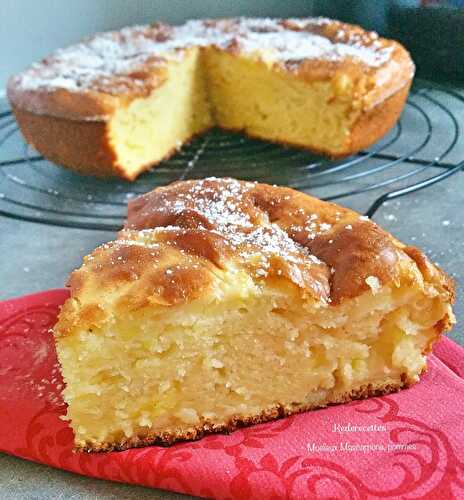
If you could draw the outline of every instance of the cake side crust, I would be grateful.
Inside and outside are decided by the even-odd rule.
[[[179,150],[174,148],[161,160],[142,166],[134,173],[128,175],[119,163],[109,140],[106,122],[70,120],[52,116],[33,113],[13,105],[14,115],[28,143],[32,145],[46,158],[56,163],[61,164],[81,174],[102,177],[119,177],[132,181],[142,172],[173,156]],[[402,111],[409,92],[410,83],[398,92],[368,111],[363,112],[355,123],[351,133],[348,137],[343,151],[335,152],[328,149],[311,147],[291,143],[285,140],[272,142],[286,146],[293,147],[319,154],[327,155],[334,159],[348,156],[374,143],[386,134],[395,124]],[[270,140],[247,132],[248,137],[269,141]],[[192,136],[183,144],[187,144],[201,133]],[[226,129],[232,132],[243,133],[241,129]],[[72,137],[73,141],[68,140]]]
[[[47,159],[64,166],[81,174],[102,177],[108,177],[115,176],[124,177],[124,172],[117,167],[117,157],[109,141],[106,122],[92,121],[80,121],[46,115],[36,114],[21,108],[13,104],[13,112],[26,141]]]
[[[119,161],[109,138],[107,121],[82,121],[32,113],[13,105],[13,113],[27,142],[31,145],[48,160],[68,168],[83,175],[105,178],[122,178],[128,181],[133,181],[137,176],[176,154],[179,148],[173,148],[160,160],[140,166],[136,171],[129,173]],[[191,135],[182,145],[186,145],[207,130]],[[71,136],[73,140],[69,140]]]
[[[345,156],[353,154],[365,148],[370,146],[386,135],[396,124],[403,110],[407,100],[412,82],[411,79],[405,86],[382,102],[369,110],[363,111],[354,124],[347,142],[345,152],[339,156]]]

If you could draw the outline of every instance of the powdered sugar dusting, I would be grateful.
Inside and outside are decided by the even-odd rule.
[[[311,286],[321,291],[318,295],[324,297],[327,290],[327,276],[329,272],[326,266],[304,246],[295,241],[284,228],[269,220],[269,214],[256,205],[253,195],[255,184],[242,182],[232,179],[207,178],[186,184],[189,188],[176,191],[174,197],[169,189],[158,197],[154,206],[148,203],[139,215],[142,220],[155,210],[157,216],[166,216],[172,225],[146,230],[152,232],[171,230],[183,231],[187,227],[205,231],[219,236],[234,256],[234,261],[249,270],[258,279],[266,278],[273,271],[278,277],[284,274],[301,286]],[[129,227],[138,227],[135,219],[129,218]],[[304,278],[305,273],[310,274],[311,278]]]
[[[299,61],[307,59],[322,59],[328,61],[338,61],[350,58],[356,59],[372,67],[377,67],[383,64],[390,58],[391,48],[383,48],[371,45],[367,46],[357,41],[357,43],[335,42],[323,36],[303,30],[297,31],[287,29],[277,24],[275,31],[263,32],[250,31],[244,36],[239,38],[238,43],[243,52],[270,51],[270,56],[277,61]]]
[[[334,37],[329,38],[317,33],[317,28],[332,22],[323,18],[282,20],[265,18],[261,19],[240,19],[209,21],[192,20],[177,28],[159,24],[126,28],[119,31],[99,34],[71,47],[61,49],[42,61],[33,65],[13,80],[13,85],[22,90],[36,90],[49,91],[60,89],[75,92],[85,92],[91,90],[117,95],[143,88],[151,83],[149,70],[163,64],[166,59],[177,58],[187,47],[214,45],[225,48],[235,44],[244,53],[265,53],[266,58],[276,62],[298,61],[306,59],[320,59],[335,61],[354,58],[371,67],[377,67],[385,63],[391,57],[391,47],[380,44],[374,34],[365,34],[364,39],[357,33],[347,34],[341,27]]]

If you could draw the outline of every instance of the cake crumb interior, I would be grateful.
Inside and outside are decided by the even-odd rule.
[[[67,386],[64,393],[78,449],[97,447],[106,442],[119,443],[135,435],[141,438],[161,432],[187,433],[204,425],[222,425],[233,418],[258,414],[277,405],[292,408],[323,405],[368,383],[389,381],[393,384],[416,381],[425,367],[423,352],[435,334],[434,325],[445,313],[439,298],[425,295],[423,287],[404,288],[391,284],[374,293],[369,291],[356,298],[328,308],[303,299],[297,287],[278,279],[257,282],[242,270],[228,269],[217,273],[217,280],[210,293],[188,303],[172,306],[143,308],[121,317],[113,317],[100,327],[77,331],[73,335],[60,338],[60,359],[66,375]]]
[[[261,53],[259,59],[252,54],[235,55],[213,47],[193,47],[185,50],[184,54],[167,62],[165,80],[147,97],[141,97],[118,109],[107,124],[109,139],[116,153],[117,163],[127,178],[133,179],[143,170],[167,157],[191,138],[216,125],[225,129],[244,131],[251,136],[333,154],[341,153],[345,150],[352,126],[361,113],[361,101],[355,97],[356,86],[347,74],[327,80],[306,82],[290,72],[277,69],[271,63],[267,64]]]
[[[213,126],[213,120],[207,95],[204,73],[200,60],[202,55],[199,48],[194,47],[185,51],[182,60],[170,61],[167,65],[165,81],[147,97],[135,99],[125,106],[118,109],[108,124],[109,137],[117,156],[117,162],[124,170],[126,177],[133,179],[139,172],[152,164],[160,161],[171,154],[194,136],[207,130]]]

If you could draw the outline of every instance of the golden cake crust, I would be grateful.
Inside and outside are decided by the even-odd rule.
[[[163,84],[166,78],[166,65],[168,61],[182,57],[185,50],[195,46],[204,47],[214,46],[234,54],[255,54],[281,71],[290,72],[307,81],[329,80],[337,76],[348,75],[355,81],[367,75],[367,86],[358,90],[363,94],[363,110],[372,109],[409,84],[414,73],[414,65],[407,51],[398,42],[378,37],[377,33],[365,31],[361,27],[323,18],[293,19],[237,19],[193,21],[174,27],[159,22],[149,26],[139,26],[95,35],[74,46],[59,50],[9,80],[7,92],[11,103],[17,108],[37,114],[76,120],[106,121],[120,106],[126,105],[133,99],[149,95],[151,91]],[[306,51],[300,49],[303,38],[314,39],[315,47]]]
[[[287,188],[227,179],[210,178],[198,181],[182,181],[157,189],[130,202],[127,223],[116,241],[101,246],[85,259],[82,267],[72,273],[69,282],[72,299],[65,304],[56,335],[69,335],[76,325],[90,327],[106,321],[105,299],[111,301],[111,310],[119,315],[151,304],[174,305],[190,301],[207,292],[214,280],[216,270],[231,265],[247,271],[254,280],[268,280],[284,278],[299,288],[304,296],[327,305],[335,305],[363,294],[372,287],[372,277],[379,287],[406,277],[408,269],[417,266],[424,279],[438,288],[448,302],[454,299],[454,282],[419,250],[402,244],[370,220],[348,209],[312,197],[306,194]],[[115,300],[111,291],[116,289],[118,293]]]
[[[157,45],[165,41],[172,27],[156,22],[153,26],[138,26],[117,31],[96,34],[71,47],[59,50],[31,66],[23,72],[10,78],[7,87],[7,94],[11,103],[21,109],[37,114],[76,120],[104,121],[120,106],[127,104],[135,98],[145,96],[162,84],[165,79],[166,59],[155,53]]]
[[[59,165],[64,165],[81,174],[105,178],[117,176],[132,182],[141,172],[151,165],[143,166],[139,169],[131,173],[127,172],[118,162],[117,156],[111,143],[106,122],[87,120],[71,120],[59,117],[38,114],[30,112],[13,105],[12,108],[16,119],[28,143],[32,145],[47,158]],[[178,150],[174,148],[165,155],[165,160]],[[189,140],[194,139],[194,135]]]

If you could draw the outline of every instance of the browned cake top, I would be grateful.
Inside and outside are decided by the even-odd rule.
[[[136,97],[147,95],[164,81],[166,61],[180,58],[186,49],[193,46],[213,46],[236,53],[251,54],[273,64],[286,71],[291,71],[306,79],[328,79],[337,71],[373,74],[372,85],[386,86],[387,97],[411,79],[414,67],[407,53],[398,43],[378,37],[376,33],[365,31],[358,27],[323,18],[293,19],[250,19],[240,18],[220,20],[195,20],[176,27],[159,23],[149,26],[139,26],[98,34],[78,44],[57,51],[40,62],[34,64],[22,73],[11,78],[8,87],[8,95],[13,104],[33,112],[77,119],[103,120],[119,105]]]
[[[283,281],[297,286],[303,296],[327,306],[336,305],[347,299],[356,297],[370,289],[375,291],[392,281],[414,280],[419,268],[424,281],[434,285],[451,301],[454,293],[452,281],[417,249],[404,246],[370,220],[352,211],[291,189],[230,179],[209,178],[204,180],[179,182],[157,189],[130,202],[127,223],[117,240],[101,246],[85,259],[83,266],[72,274],[69,283],[74,301],[67,301],[58,334],[70,333],[75,326],[94,325],[106,320],[112,314],[122,314],[151,305],[175,305],[193,300],[208,292],[223,275],[222,271],[242,270],[257,283],[275,280],[282,285]],[[417,271],[408,272],[413,266]]]
[[[376,277],[380,284],[390,281],[396,274],[397,248],[392,238],[374,223],[352,211],[317,199],[291,189],[228,179],[211,179],[175,183],[167,187],[157,189],[130,202],[126,229],[139,230],[164,227],[168,229],[166,240],[181,239],[183,248],[220,266],[222,262],[232,258],[253,273],[255,278],[284,275],[322,301],[337,303],[344,297],[353,297],[370,288],[366,280],[370,276]]]

